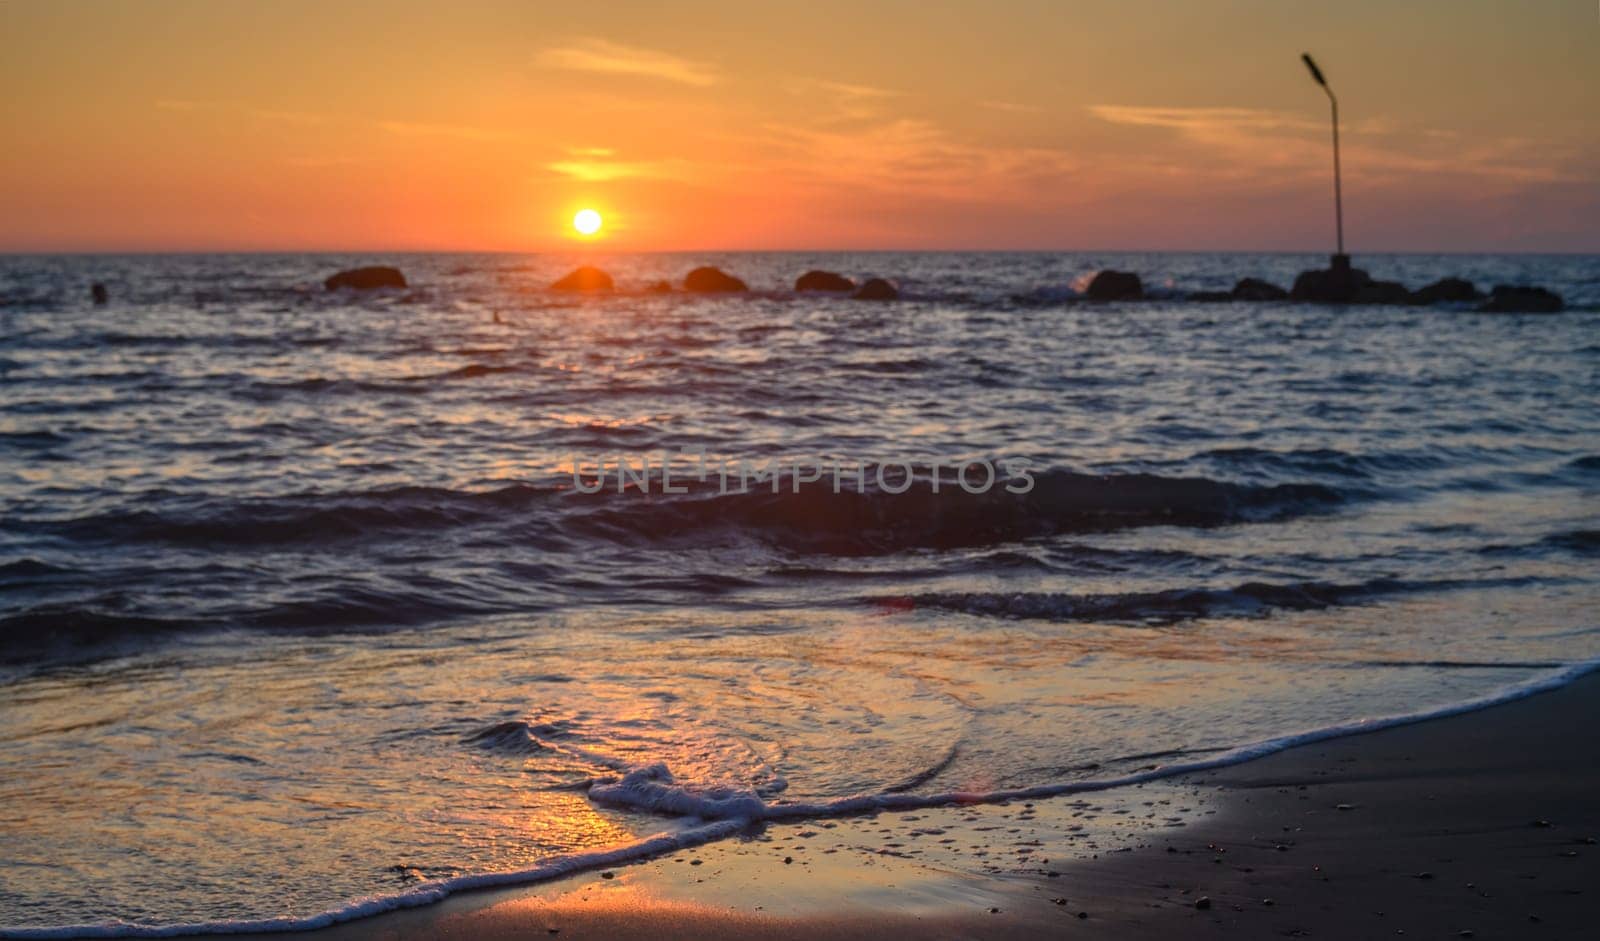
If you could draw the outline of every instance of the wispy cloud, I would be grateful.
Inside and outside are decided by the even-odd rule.
[[[1095,116],[1112,123],[1129,125],[1160,127],[1191,131],[1222,129],[1303,129],[1323,126],[1298,116],[1265,110],[1230,107],[1155,107],[1108,105],[1092,105],[1089,110]]]
[[[810,78],[795,78],[786,82],[784,87],[791,94],[823,103],[823,113],[817,116],[830,121],[862,121],[880,116],[889,102],[902,96],[902,92],[873,86]]]
[[[557,174],[584,182],[607,182],[625,179],[685,179],[690,176],[691,165],[684,160],[633,161],[617,160],[613,151],[607,148],[573,148],[568,150],[571,159],[559,160],[545,165],[546,169]]]
[[[392,134],[406,136],[423,136],[444,137],[475,141],[497,141],[507,139],[510,135],[503,131],[473,126],[390,120],[381,120],[376,122],[377,128]]]
[[[985,100],[979,102],[980,106],[988,109],[1006,113],[1023,114],[1041,113],[1043,109],[1037,106],[1002,100]]]
[[[597,38],[589,38],[563,46],[548,48],[539,53],[538,63],[544,67],[554,69],[655,78],[695,86],[711,86],[720,79],[717,70],[708,64],[696,62],[663,52],[624,45]]]
[[[1063,182],[1080,164],[1073,155],[1055,149],[1006,147],[969,143],[953,137],[939,125],[920,119],[902,118],[846,130],[772,125],[764,128],[789,176],[825,183],[850,185],[885,191],[912,192],[948,199],[999,198],[1024,198],[1043,181]]]
[[[359,125],[395,135],[443,137],[484,142],[504,140],[514,136],[506,131],[475,126],[356,116],[344,116],[327,113],[266,108],[243,103],[171,99],[157,99],[153,105],[160,110],[190,113],[211,112],[282,124],[302,126]]]
[[[1201,176],[1247,180],[1261,185],[1324,176],[1328,159],[1326,119],[1266,110],[1230,107],[1166,107],[1094,105],[1088,109],[1094,116],[1114,124],[1165,129],[1176,133],[1193,146],[1183,160],[1167,159],[1160,168],[1170,176]],[[1513,185],[1570,181],[1585,178],[1573,172],[1569,160],[1514,139],[1484,140],[1463,147],[1454,134],[1421,128],[1402,129],[1380,116],[1345,126],[1344,164],[1347,178],[1370,184],[1399,184],[1425,176],[1468,176]]]

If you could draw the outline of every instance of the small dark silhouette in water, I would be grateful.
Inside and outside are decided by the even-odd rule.
[[[406,288],[407,282],[403,275],[397,268],[386,266],[370,266],[338,272],[324,281],[325,288],[330,291],[342,289],[369,290],[385,288]]]
[[[492,314],[492,322],[496,324],[502,324],[503,322],[501,317],[498,311],[494,311]]]
[[[1142,282],[1138,274],[1107,269],[1097,273],[1087,287],[1086,294],[1090,299],[1102,301],[1140,299],[1144,297]]]
[[[646,287],[646,291],[650,293],[665,294],[672,293],[673,288],[669,281],[659,280]]]
[[[1364,304],[1391,305],[1405,305],[1411,302],[1411,292],[1400,282],[1373,280],[1356,292],[1353,303]]]
[[[1488,300],[1478,310],[1488,312],[1527,313],[1555,313],[1564,309],[1564,300],[1560,295],[1540,287],[1517,285],[1497,285],[1493,289]]]
[[[1328,303],[1352,303],[1360,291],[1372,283],[1371,277],[1365,270],[1352,267],[1349,256],[1341,253],[1332,256],[1330,268],[1305,271],[1297,277],[1289,293],[1294,300]]]
[[[95,305],[104,305],[108,303],[109,297],[108,291],[104,284],[97,282],[92,284],[91,289],[91,294],[92,300]]]
[[[1247,277],[1238,281],[1231,291],[1212,291],[1192,292],[1185,296],[1187,300],[1201,302],[1219,302],[1240,301],[1257,302],[1285,300],[1289,298],[1289,292],[1278,286],[1269,282],[1251,277]]]
[[[1447,277],[1430,284],[1412,293],[1410,303],[1418,305],[1429,305],[1441,303],[1459,303],[1476,301],[1480,296],[1472,282],[1459,278]]]
[[[699,293],[740,292],[749,291],[745,282],[714,267],[701,267],[693,270],[684,278],[684,290]]]
[[[1262,280],[1250,277],[1246,277],[1237,282],[1230,294],[1233,299],[1251,301],[1267,301],[1284,300],[1289,297],[1289,292],[1275,284]]]
[[[853,299],[878,301],[895,300],[899,298],[899,292],[897,287],[889,281],[879,278],[873,278],[868,280],[852,295]]]
[[[795,291],[800,292],[812,291],[833,292],[847,292],[855,290],[856,286],[855,282],[849,278],[830,271],[811,270],[799,277],[795,284]]]
[[[551,285],[552,290],[580,292],[610,292],[614,290],[613,279],[605,272],[595,267],[586,265],[578,268]]]

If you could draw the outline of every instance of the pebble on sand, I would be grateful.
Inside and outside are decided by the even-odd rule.
[[[1194,901],[1194,907],[1198,910],[1209,910],[1211,907],[1211,901],[1208,896],[1203,896]]]

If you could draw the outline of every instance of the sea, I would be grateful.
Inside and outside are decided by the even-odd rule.
[[[1414,288],[1444,276],[1549,287],[1567,299],[1564,313],[1187,300],[1249,276],[1284,284],[1325,257],[1293,254],[963,253],[614,254],[8,256],[0,259],[0,934],[43,937],[308,928],[440,898],[463,887],[532,882],[738,837],[765,824],[958,803],[975,815],[1008,801],[1094,792],[1248,758],[1307,740],[1491,704],[1572,679],[1600,657],[1600,256],[1372,255],[1356,264]],[[882,303],[790,289],[811,268],[893,279],[902,298]],[[1089,276],[1108,267],[1140,273],[1147,299],[1097,304],[1082,296]],[[408,288],[327,292],[324,277],[367,263],[400,267]],[[699,295],[651,290],[710,264],[748,281],[749,293]],[[548,286],[579,263],[603,267],[618,285],[608,296],[563,295]]]

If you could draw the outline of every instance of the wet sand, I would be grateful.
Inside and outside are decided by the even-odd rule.
[[[1301,747],[1233,768],[1134,788],[1026,804],[945,809],[763,828],[741,839],[537,886],[461,895],[430,907],[393,913],[309,934],[318,939],[573,938],[720,939],[966,938],[1379,937],[1572,938],[1593,936],[1600,914],[1600,760],[1591,733],[1600,709],[1600,675],[1561,689],[1489,710]]]

